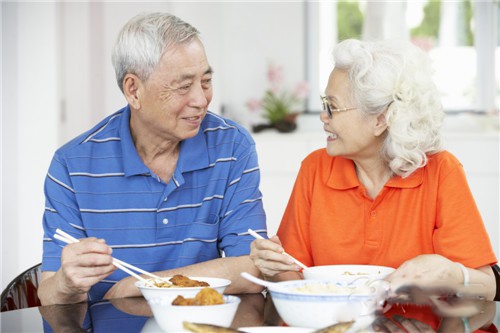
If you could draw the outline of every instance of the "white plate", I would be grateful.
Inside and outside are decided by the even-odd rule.
[[[246,327],[238,328],[238,330],[243,331],[247,333],[310,333],[314,331],[314,329],[297,327],[284,327],[286,326],[281,327],[275,326],[276,327],[268,326],[263,326],[259,327]]]

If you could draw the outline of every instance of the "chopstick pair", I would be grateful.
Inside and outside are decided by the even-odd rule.
[[[310,268],[289,254],[285,252],[282,253],[287,256],[291,259],[299,266],[304,270],[308,270]],[[253,230],[252,229],[248,229],[249,234],[253,236],[254,238],[259,239],[265,239]]]
[[[152,285],[151,282],[132,271],[133,270],[153,278],[158,279],[162,281],[166,281],[161,277],[141,269],[137,267],[127,263],[113,257],[113,265],[139,280],[144,282],[147,285]],[[67,233],[59,229],[56,229],[56,232],[53,237],[59,240],[68,244],[79,242],[80,241]]]

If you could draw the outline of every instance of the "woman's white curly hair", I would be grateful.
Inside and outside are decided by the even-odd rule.
[[[362,112],[372,115],[377,115],[387,110],[385,117],[388,125],[388,129],[381,153],[382,157],[394,174],[404,177],[408,176],[427,163],[427,155],[435,153],[442,150],[442,142],[440,130],[444,117],[439,91],[432,80],[432,70],[429,58],[421,49],[407,41],[362,41],[349,39],[341,42],[335,47],[334,54],[335,67],[347,71],[350,79],[354,101]]]

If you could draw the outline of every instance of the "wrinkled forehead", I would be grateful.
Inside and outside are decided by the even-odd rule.
[[[325,90],[325,94],[327,98],[330,103],[343,103],[351,101],[352,92],[352,88],[348,72],[344,69],[334,68],[330,74],[327,86]]]
[[[153,72],[153,76],[165,78],[168,77],[173,80],[178,81],[211,75],[213,72],[212,68],[209,63],[202,43],[197,39],[193,39],[188,42],[178,43],[168,48],[166,52],[165,51]]]

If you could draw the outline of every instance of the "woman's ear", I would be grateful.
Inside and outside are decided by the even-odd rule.
[[[386,130],[388,127],[386,119],[386,112],[388,111],[384,111],[377,116],[375,120],[374,130],[374,134],[375,136],[379,136],[383,134]]]
[[[130,106],[135,109],[140,109],[141,105],[140,101],[141,89],[143,85],[142,81],[134,74],[126,74],[123,80],[123,89],[124,95]]]

